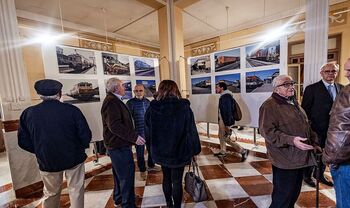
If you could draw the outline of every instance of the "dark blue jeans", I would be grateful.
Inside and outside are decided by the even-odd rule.
[[[350,208],[350,164],[343,164],[345,165],[340,165],[336,168],[335,169],[332,165],[330,168],[332,177],[334,183],[334,187],[336,195],[336,207],[339,208]]]
[[[137,162],[140,172],[145,172],[146,170],[145,159],[144,155],[145,145],[137,145],[135,146],[136,150],[137,158]],[[153,168],[155,165],[151,157],[151,155],[148,147],[147,145],[148,155],[148,161],[147,163],[148,167]]]
[[[134,180],[135,176],[135,168],[132,151],[131,147],[124,147],[116,149],[112,150],[109,150],[109,155],[111,159],[113,168],[112,168],[114,179],[114,200],[115,204],[121,204],[123,208],[132,208],[136,207],[135,204]]]

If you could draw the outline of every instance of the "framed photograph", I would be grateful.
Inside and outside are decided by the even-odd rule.
[[[280,62],[280,41],[275,41],[265,45],[258,44],[252,45],[246,47],[246,67],[248,68],[264,66],[269,65],[279,64]]]
[[[98,102],[100,101],[100,96],[99,92],[98,81],[96,80],[87,80],[67,79],[60,79],[60,82],[63,84],[62,93],[63,102],[67,103],[76,104]]]
[[[155,76],[155,65],[154,60],[150,59],[142,58],[134,58],[135,75],[138,76]]]
[[[238,48],[236,49],[235,49],[223,52],[216,53],[214,54],[215,62],[215,72],[225,71],[230,70],[236,69],[240,69],[240,49]]]
[[[156,81],[154,80],[136,80],[136,84],[143,84],[145,88],[145,97],[153,97],[153,96],[156,91]]]
[[[246,75],[246,89],[247,93],[267,92],[272,92],[273,88],[272,83],[273,79],[279,75],[279,69],[269,69],[271,70],[266,70],[251,72],[247,72]]]
[[[211,94],[211,77],[202,77],[200,78],[195,78],[191,79],[192,90],[192,94]]]
[[[195,75],[200,74],[210,73],[211,69],[211,65],[210,56],[208,55],[206,56],[204,56],[192,58],[190,59],[191,67],[191,75]]]
[[[74,74],[96,74],[97,72],[96,70],[95,55],[93,51],[83,50],[80,49],[61,46],[56,46],[56,53],[58,64],[59,69],[59,73]]]
[[[241,73],[239,73],[235,74],[221,75],[215,77],[215,83],[218,84],[219,82],[223,82],[227,84],[228,90],[229,90],[233,93],[240,93],[241,91],[241,84],[240,79],[241,81],[240,74]]]
[[[130,68],[129,57],[124,55],[113,54],[107,53],[102,53],[103,66],[104,74],[109,75],[130,75]]]

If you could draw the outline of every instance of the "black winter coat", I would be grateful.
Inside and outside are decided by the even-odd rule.
[[[57,100],[47,100],[37,105],[27,108],[22,114],[20,118],[20,123],[18,131],[18,143],[21,148],[35,154],[41,171],[52,172],[57,172],[69,169],[85,161],[87,156],[85,153],[85,148],[88,148],[92,135],[86,120],[80,110],[75,106],[61,102]]]
[[[185,166],[185,165],[190,163],[192,157],[200,153],[201,149],[200,141],[195,122],[193,113],[190,107],[190,103],[187,99],[168,98],[159,101],[155,100],[151,101],[150,107],[148,109],[145,116],[145,132],[146,140],[150,145],[151,154],[154,161],[162,166],[173,168]]]

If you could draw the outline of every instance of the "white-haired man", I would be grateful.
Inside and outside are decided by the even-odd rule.
[[[106,87],[108,92],[102,106],[101,111],[103,126],[103,132],[104,142],[112,162],[112,167],[114,178],[114,184],[115,182],[113,197],[115,205],[120,205],[123,207],[131,208],[135,207],[135,198],[134,185],[135,169],[132,150],[131,148],[133,144],[141,145],[145,145],[145,140],[135,131],[131,115],[126,105],[122,102],[122,98],[125,94],[125,89],[122,83],[122,81],[116,78],[112,78],[107,81]]]
[[[293,207],[299,196],[301,189],[303,177],[303,172],[305,168],[316,164],[313,152],[314,148],[319,149],[315,141],[316,135],[311,129],[306,115],[295,99],[295,83],[292,78],[286,75],[280,75],[273,80],[273,94],[262,105],[259,110],[259,127],[261,135],[265,138],[268,156],[272,164],[273,174],[273,188],[271,208]]]
[[[338,73],[339,69],[338,64],[332,63],[327,63],[322,66],[320,72],[322,79],[319,81],[306,87],[304,93],[301,105],[305,111],[309,119],[312,130],[317,134],[318,138],[318,142],[321,148],[324,148],[327,136],[327,131],[329,124],[329,114],[336,96],[344,86],[334,81]],[[315,184],[312,178],[312,174],[313,170],[314,170],[314,177],[316,177],[316,172],[313,167],[311,167],[304,172],[304,180],[309,186],[315,187]],[[326,179],[324,175],[325,166],[322,162],[318,178],[320,182],[329,186],[333,186],[333,183]]]

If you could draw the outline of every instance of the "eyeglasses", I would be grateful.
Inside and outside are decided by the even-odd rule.
[[[143,90],[133,90],[136,92],[143,92]]]
[[[333,74],[338,72],[336,71],[338,70],[324,70],[323,72],[328,74],[333,73]]]
[[[275,87],[279,87],[282,86],[286,88],[293,87],[295,87],[293,86],[297,83],[293,81],[291,82],[289,82],[278,85]]]

